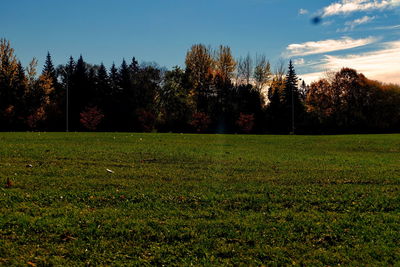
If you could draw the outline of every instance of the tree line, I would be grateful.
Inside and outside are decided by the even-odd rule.
[[[184,70],[178,67],[168,70],[155,64],[138,63],[134,56],[128,63],[124,58],[119,66],[113,64],[109,70],[103,64],[95,65],[85,62],[82,56],[77,59],[70,57],[66,64],[54,66],[49,52],[41,73],[37,72],[37,60],[33,59],[25,69],[17,58],[8,40],[0,39],[0,131],[136,131],[230,133],[335,133],[360,132],[394,132],[400,130],[400,86],[370,80],[355,70],[344,68],[308,85],[297,76],[291,60],[286,71],[285,62],[280,62],[274,71],[265,56],[259,55],[253,58],[249,55],[235,59],[229,46],[221,46],[216,49],[200,44],[194,45],[187,51]]]

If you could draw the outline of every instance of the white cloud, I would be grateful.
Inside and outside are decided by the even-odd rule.
[[[355,21],[346,22],[346,26],[347,25],[353,28],[354,28],[354,27],[359,25],[368,23],[374,20],[375,18],[375,16],[372,17],[368,16],[364,16],[364,17],[354,20]]]
[[[286,48],[288,56],[303,56],[317,54],[326,53],[336,51],[344,50],[353,48],[367,45],[376,42],[378,38],[372,37],[361,39],[353,39],[349,37],[343,37],[343,38],[336,40],[331,39],[327,40],[319,41],[313,41],[307,42],[300,44],[291,44]]]
[[[297,58],[299,59],[294,59],[293,62],[294,65],[304,65],[305,63],[305,62],[304,58]]]
[[[329,20],[327,21],[323,21],[322,24],[324,26],[328,26],[333,24],[335,22],[333,20]]]
[[[324,72],[333,70],[336,71],[344,67],[354,68],[359,72],[363,73],[367,78],[379,80],[383,82],[400,84],[400,61],[398,60],[400,57],[400,41],[382,43],[382,49],[366,53],[356,55],[334,56],[325,55],[322,64],[317,67],[317,72],[300,75],[307,83],[318,79],[323,76]]]
[[[324,78],[325,74],[325,71],[319,71],[321,72],[305,73],[307,74],[298,75],[300,78],[304,80],[307,84],[311,84],[312,82],[317,81],[320,79]]]
[[[299,11],[300,16],[301,15],[305,15],[309,13],[309,11],[305,9],[301,8]]]
[[[348,21],[345,23],[346,27],[342,29],[336,31],[341,32],[345,32],[353,30],[356,26],[368,23],[372,21],[376,18],[375,16],[369,17],[371,16],[365,16],[363,17],[352,21]]]
[[[339,2],[334,3],[324,8],[322,13],[322,17],[326,17],[336,15],[343,15],[361,11],[381,10],[392,7],[400,5],[400,0],[342,0]]]
[[[392,26],[388,26],[376,27],[373,29],[377,30],[389,30],[396,29],[400,29],[400,25],[390,25]]]

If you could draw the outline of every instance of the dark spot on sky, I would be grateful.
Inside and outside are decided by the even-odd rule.
[[[321,23],[322,22],[322,18],[319,16],[317,16],[313,18],[312,17],[311,22],[312,24],[317,25]]]

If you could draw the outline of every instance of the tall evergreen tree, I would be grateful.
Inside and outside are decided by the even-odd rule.
[[[131,75],[130,67],[127,64],[124,58],[119,69],[119,78],[120,76],[119,85],[122,90],[123,90],[124,94],[129,94],[132,88]]]
[[[102,113],[103,111],[104,119],[101,125],[101,130],[106,130],[110,128],[110,123],[112,118],[110,118],[111,111],[113,107],[111,87],[110,79],[106,68],[102,62],[97,70],[95,80],[95,97],[94,95],[96,105]]]
[[[45,64],[43,68],[42,74],[44,75],[45,74],[52,78],[53,79],[53,83],[56,83],[57,81],[57,76],[56,71],[54,67],[50,53],[48,52],[46,57]]]
[[[74,79],[73,74],[74,76],[75,68],[76,64],[74,58],[70,56],[67,64],[63,66],[59,66],[57,69],[59,74],[62,78],[63,91],[62,102],[62,108],[64,113],[63,116],[65,119],[64,124],[65,122],[66,130],[70,130],[70,126],[69,128],[70,122],[70,113],[71,115],[70,109],[71,105],[70,100],[71,99],[70,94],[71,90],[69,89],[73,88],[74,83]]]
[[[297,85],[298,81],[298,78],[295,71],[292,61],[290,59],[288,70],[285,81],[285,85],[284,89],[282,93],[282,102],[285,112],[284,112],[286,119],[287,123],[286,130],[290,132],[294,133],[296,128],[296,121],[299,122],[298,120],[303,116],[304,108],[300,95],[299,90]]]
[[[135,94],[135,90],[133,87],[132,79],[131,70],[124,58],[118,71],[119,82],[118,84],[121,91],[117,98],[119,103],[116,109],[118,112],[118,126],[120,130],[126,131],[132,129],[132,124],[135,119],[136,101]]]
[[[97,93],[97,97],[104,100],[111,96],[110,81],[107,71],[103,63],[101,63],[98,70],[96,74],[96,83]]]
[[[68,63],[66,67],[66,73],[69,79],[71,79],[71,78],[74,73],[76,64],[72,56],[70,56]]]
[[[139,71],[140,67],[139,69],[139,65],[135,57],[133,57],[130,66],[129,64],[130,72],[134,75],[136,75]]]
[[[119,75],[118,70],[116,67],[115,63],[113,63],[110,69],[110,84],[112,92],[112,95],[116,95],[119,90],[119,82],[120,78]]]
[[[50,83],[53,89],[48,97],[50,102],[47,107],[48,111],[47,122],[46,122],[48,130],[52,130],[59,131],[64,130],[64,126],[63,119],[65,115],[64,103],[65,99],[65,93],[62,88],[62,84],[58,80],[58,74],[62,75],[61,77],[65,76],[65,74],[60,73],[55,69],[50,53],[48,52],[46,57],[45,64],[42,71],[42,76],[46,77],[46,80],[48,84]]]
[[[71,130],[80,130],[80,114],[85,108],[89,103],[90,98],[90,94],[88,78],[88,71],[87,66],[81,55],[77,61],[71,79],[71,85],[69,89],[70,117]]]
[[[26,90],[27,82],[26,78],[25,71],[20,61],[18,64],[17,72],[16,89],[16,100],[21,104],[22,104],[24,95]]]
[[[88,77],[87,75],[88,83],[88,91],[89,97],[87,103],[87,105],[92,106],[99,106],[99,100],[97,90],[98,92],[97,84],[97,80],[96,82],[97,76],[97,72],[99,68],[99,66],[97,65],[89,65],[88,68]]]

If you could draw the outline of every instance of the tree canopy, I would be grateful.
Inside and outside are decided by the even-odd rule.
[[[47,131],[65,131],[67,125],[71,131],[151,131],[239,133],[328,133],[351,132],[392,132],[400,130],[400,86],[370,80],[356,70],[345,68],[331,74],[329,78],[323,78],[308,85],[297,76],[293,62],[289,61],[287,69],[283,61],[278,62],[273,74],[270,62],[262,54],[252,58],[249,54],[236,60],[230,47],[221,45],[215,50],[202,44],[195,44],[187,51],[184,68],[175,67],[171,71],[153,64],[139,64],[134,56],[128,63],[124,58],[120,65],[112,64],[109,70],[102,62],[98,65],[87,63],[82,55],[76,60],[70,56],[67,63],[55,67],[48,51],[42,71],[38,72],[36,58],[25,68],[19,62],[9,41],[0,39],[0,131],[40,130]]]

